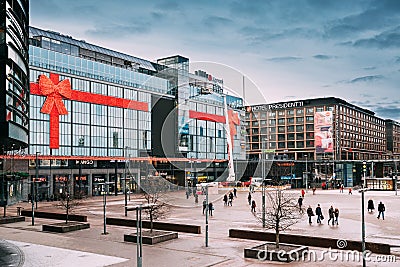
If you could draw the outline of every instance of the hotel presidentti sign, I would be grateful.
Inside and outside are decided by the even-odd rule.
[[[302,101],[293,101],[291,102],[285,102],[272,104],[268,104],[255,106],[250,106],[251,110],[247,110],[250,111],[261,111],[274,110],[290,108],[298,107],[302,107],[304,106],[304,102]]]

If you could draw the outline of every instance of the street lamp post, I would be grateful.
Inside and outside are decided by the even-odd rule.
[[[208,243],[209,227],[208,219],[209,219],[208,215],[209,211],[209,206],[208,189],[208,185],[206,185],[206,211],[205,209],[206,213],[206,225],[205,229],[206,227],[205,240],[205,246],[208,247]]]
[[[306,192],[308,192],[308,155],[305,155],[306,163],[306,174],[305,172],[306,176],[305,179],[306,177],[306,186],[305,184],[306,188]]]
[[[366,257],[365,253],[366,249],[365,238],[365,213],[364,194],[368,189],[366,188],[364,188],[358,191],[361,193],[361,200],[362,218],[362,251],[363,263],[363,267],[367,266],[366,265],[366,262],[365,257]]]
[[[261,186],[262,192],[262,223],[264,229],[266,225],[265,220],[265,187],[264,183],[265,177],[265,140],[263,140],[262,143],[261,163],[262,167],[262,182]]]
[[[113,184],[113,182],[104,182],[106,183],[101,183],[98,185],[104,185],[103,188],[103,233],[101,234],[106,235],[108,234],[106,230],[106,196],[108,192],[108,186],[109,184]],[[107,187],[107,191],[106,189]]]
[[[34,225],[34,206],[34,198],[35,200],[34,193],[35,179],[32,178],[31,187],[31,193],[32,215],[32,225]],[[41,152],[36,152],[35,163],[35,177],[37,180],[38,176],[38,156],[40,153]]]
[[[397,197],[397,178],[398,180],[397,173],[397,162],[398,161],[394,160],[395,172],[395,194]]]
[[[125,209],[124,207],[125,218],[127,215],[127,185],[126,187],[127,183],[127,176],[126,167],[127,169],[126,163],[126,159],[127,153],[126,153],[128,148],[126,145],[124,152],[125,150],[125,156],[124,173],[124,195],[125,199],[124,197]]]

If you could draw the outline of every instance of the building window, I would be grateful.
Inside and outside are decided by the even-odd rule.
[[[294,115],[294,110],[287,110],[287,115]]]
[[[304,117],[297,117],[296,120],[297,123],[303,123],[304,121]]]
[[[203,128],[204,127],[200,126],[199,131],[199,135],[202,136],[203,136]],[[253,128],[253,130],[254,130],[254,129]],[[253,133],[254,133],[254,132],[253,131]]]
[[[285,119],[281,118],[283,119],[278,119],[278,125],[284,125],[285,123]]]
[[[316,112],[320,112],[324,111],[324,107],[316,107]]]
[[[296,112],[297,115],[302,115],[304,112],[304,110],[302,109],[297,109]]]

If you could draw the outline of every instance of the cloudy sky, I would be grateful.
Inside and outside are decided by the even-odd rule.
[[[379,117],[400,120],[400,0],[270,0],[170,1],[154,0],[150,1],[124,0],[103,1],[95,0],[30,0],[30,25],[44,29],[56,31],[90,43],[153,61],[160,58],[178,54],[189,58],[192,63],[203,61],[214,62],[243,74],[262,92],[266,100],[252,96],[256,89],[246,85],[246,100],[252,104],[293,100],[309,98],[334,96],[376,112]],[[224,77],[224,83],[229,83],[230,77]]]

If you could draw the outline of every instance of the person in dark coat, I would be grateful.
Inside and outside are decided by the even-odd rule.
[[[334,212],[335,220],[336,225],[338,225],[339,210],[338,208],[335,208]]]
[[[313,210],[312,209],[310,205],[307,209],[307,215],[309,218],[309,224],[313,224],[312,223],[311,217],[314,216]]]
[[[229,194],[229,198],[228,207],[229,205],[232,206],[233,198],[234,197],[232,192],[230,192]]]
[[[237,190],[235,187],[233,190],[234,197],[236,198],[237,196]]]
[[[225,194],[223,198],[224,204],[224,206],[227,206],[228,204],[228,196]]]
[[[385,205],[381,202],[378,204],[378,211],[379,213],[377,217],[379,220],[381,213],[382,215],[382,219],[384,220]]]
[[[251,212],[256,212],[255,207],[256,209],[256,204],[255,200],[253,200],[251,206]]]
[[[204,214],[207,207],[207,203],[205,199],[204,198],[202,205],[203,203],[203,214]]]
[[[252,200],[251,192],[249,192],[248,197],[248,202],[250,206],[251,204],[251,198]]]
[[[302,210],[303,197],[301,195],[298,200],[298,203],[300,211]]]
[[[329,223],[332,219],[332,225],[334,225],[334,220],[335,222],[334,217],[334,210],[333,206],[331,206],[328,211],[329,217],[328,222],[328,226],[329,224]]]
[[[317,216],[317,223],[321,224],[321,221],[322,211],[319,203],[315,211],[315,213]]]
[[[368,202],[367,208],[368,212],[373,212],[374,208],[374,204],[372,199],[369,199]]]
[[[209,210],[209,215],[212,216],[213,216],[213,212],[214,208],[213,209],[213,204],[211,201],[208,206]]]

